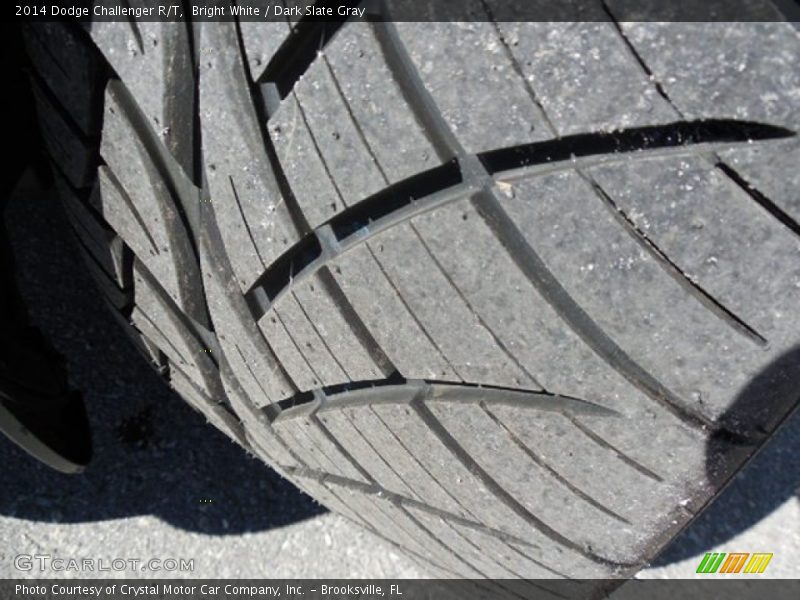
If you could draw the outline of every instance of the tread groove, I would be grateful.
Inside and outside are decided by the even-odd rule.
[[[637,471],[649,478],[659,483],[663,483],[664,479],[659,475],[641,464],[611,444],[573,416],[571,415],[565,415],[568,420],[580,431],[596,444],[613,452],[624,462]]]
[[[252,368],[240,349],[239,345],[234,343],[233,346],[242,362],[253,379],[255,381],[258,388],[261,392],[265,398],[270,399],[269,395],[264,388],[260,380],[253,371]]]
[[[745,178],[727,164],[720,160],[714,165],[724,174],[739,188],[784,226],[798,236],[800,236],[800,224],[776,204],[756,188],[749,183]]]
[[[321,283],[355,336],[377,367],[386,377],[396,372],[396,368],[380,346],[366,325],[360,317],[327,267],[323,266],[317,273]]]
[[[314,413],[310,417],[310,421],[316,425],[321,432],[337,449],[366,480],[370,482],[375,483],[374,479],[355,459],[350,453],[331,433],[318,417]]]
[[[544,387],[538,381],[506,346],[498,337],[474,308],[462,291],[456,284],[430,248],[428,244],[412,222],[410,226],[427,253],[436,265],[456,294],[468,308],[479,324],[488,334],[496,345],[511,361],[522,373],[524,373],[537,388],[544,390]]]
[[[423,421],[440,440],[465,467],[482,482],[485,487],[496,496],[498,500],[523,519],[553,541],[582,555],[586,558],[596,563],[614,567],[620,566],[620,564],[600,556],[576,543],[558,532],[532,514],[483,469],[455,439],[425,405],[419,394],[411,403],[412,406]],[[423,390],[422,395],[427,391]]]
[[[383,265],[374,252],[369,243],[367,243],[366,248],[378,267],[379,271],[382,273],[402,305],[405,308],[412,320],[430,343],[435,350],[439,353],[445,363],[454,374],[463,382],[464,378],[451,362],[434,338],[430,334],[406,300],[398,287],[386,271]]]
[[[310,324],[312,329],[319,339],[323,346],[331,357],[339,369],[352,381],[352,377],[350,375],[341,363],[334,352],[330,347],[328,343],[320,332],[314,319],[307,313],[306,309],[300,301],[296,294],[292,291],[292,297],[297,304],[302,314]]]
[[[800,237],[800,224],[770,199],[762,192],[752,185],[737,171],[723,160],[717,153],[713,152],[711,157],[706,157],[706,160],[719,170],[737,186],[778,221],[796,235]],[[661,82],[655,75],[626,33],[608,5],[606,0],[601,0],[601,7],[608,17],[616,32],[623,42],[629,53],[640,67],[657,92],[680,117],[684,119],[684,113],[671,98]]]
[[[466,507],[438,481],[428,469],[415,455],[392,429],[388,423],[370,406],[371,414],[380,421],[383,426],[419,468],[423,472],[427,475],[430,480],[434,482],[443,493],[448,497],[468,515],[469,515],[479,522],[479,518]],[[413,488],[410,488],[422,498],[423,496]]]
[[[601,358],[627,380],[653,400],[664,407],[690,427],[703,431],[717,429],[713,422],[703,415],[685,405],[676,395],[636,362],[603,331],[600,327],[574,300],[558,281],[490,192],[478,193],[472,199],[473,205],[487,224],[495,233],[499,242],[505,247],[509,255],[523,273],[552,308],[577,335]]]
[[[232,177],[229,175],[228,177],[232,193],[236,203],[239,214],[244,225],[248,237],[260,263],[265,266],[264,262],[254,238],[248,221],[245,216],[241,202]]]
[[[307,219],[303,213],[288,181],[266,127],[267,121],[266,108],[253,89],[255,85],[243,60],[246,55],[240,24],[237,18],[235,26],[241,65],[248,83],[251,101],[258,116],[260,134],[271,166],[272,171],[290,214],[301,242],[303,237],[310,232],[314,236]],[[325,288],[331,296],[355,334],[381,371],[388,375],[396,370],[394,366],[379,346],[361,318],[350,303],[332,275],[325,269],[318,272]],[[258,306],[257,303],[248,302],[249,307]],[[257,321],[264,315],[254,315]]]
[[[274,85],[281,100],[287,97],[292,91],[298,82],[319,57],[341,28],[348,21],[324,20],[312,17],[308,18],[303,17],[294,26],[291,32],[273,55],[266,67],[255,83],[259,85],[268,84]],[[342,5],[356,5],[360,2],[343,2]]]
[[[351,105],[346,97],[339,81],[327,57],[322,55],[322,61],[331,77],[335,89],[350,119],[353,124],[358,137],[369,155],[372,162],[379,172],[387,187],[391,183],[385,171],[379,161],[368,141],[361,125],[356,118]],[[321,158],[323,154],[319,153]]]
[[[300,346],[294,338],[289,329],[286,325],[283,319],[277,310],[273,309],[272,313],[277,319],[293,346],[313,377],[317,381],[311,382],[320,386],[322,385],[323,379],[319,377],[318,373],[313,367],[303,352]],[[297,382],[293,382],[297,388]]]
[[[595,180],[578,171],[601,199],[615,219],[638,245],[643,248],[670,277],[721,321],[734,330],[759,346],[764,347],[768,345],[768,340],[722,303],[716,299],[694,280],[680,269],[632,219],[626,213]]]
[[[137,207],[114,172],[107,166],[103,167],[102,164],[100,168],[107,177],[109,181],[114,187],[144,234],[152,250],[156,256],[160,255],[160,251],[147,225]]]
[[[370,20],[370,24],[386,61],[387,66],[398,84],[405,99],[432,145],[438,157],[444,162],[465,154],[464,149],[449,127],[436,106],[435,102],[417,74],[416,69],[389,16],[386,0],[379,0],[383,21]]]
[[[533,548],[537,547],[527,540],[487,526],[479,522],[469,520],[452,513],[436,508],[419,501],[394,493],[378,486],[367,484],[350,479],[306,467],[300,468],[283,465],[282,469],[289,473],[295,473],[302,477],[313,479],[318,481],[323,480],[329,481],[335,485],[368,495],[380,495],[394,503],[405,506],[410,506],[433,515],[506,542]]]
[[[482,402],[479,404],[483,410],[491,419],[496,424],[505,431],[516,446],[530,458],[533,462],[546,471],[557,481],[567,488],[575,495],[602,512],[615,519],[626,524],[631,525],[632,523],[622,516],[600,503],[585,492],[573,484],[547,463],[526,444],[502,421]]]
[[[732,147],[753,140],[766,140],[784,138],[795,134],[785,129],[752,122],[717,120],[713,121],[679,122],[664,125],[633,128],[611,133],[597,132],[491,150],[477,155],[478,161],[492,178],[486,179],[480,174],[474,174],[475,166],[463,160],[454,160],[402,180],[349,206],[307,234],[282,254],[252,285],[246,293],[249,304],[256,309],[259,305],[255,298],[259,289],[267,290],[267,296],[274,301],[291,284],[304,279],[341,254],[394,226],[449,203],[465,198],[490,182],[529,178],[589,166],[664,156],[694,155],[699,148]],[[322,229],[332,229],[339,243],[328,251],[321,261],[305,260],[298,263],[306,267],[294,272],[292,278],[277,274],[288,264],[293,264],[293,256],[303,254]]]
[[[372,402],[370,395],[381,388],[387,388],[394,392],[432,388],[436,401],[476,404],[482,401],[491,405],[495,404],[513,407],[523,410],[533,410],[551,412],[562,414],[582,414],[603,418],[619,418],[620,414],[603,406],[573,397],[555,394],[546,391],[530,390],[461,382],[434,380],[406,380],[398,374],[394,374],[386,379],[376,380],[365,380],[323,387],[316,391],[325,394],[326,402],[318,409],[323,412],[332,408],[339,409],[350,406],[358,406]],[[294,414],[281,412],[294,407],[311,402],[315,396],[310,392],[303,392],[297,396],[280,401],[275,405],[280,412],[280,419],[295,418]],[[402,400],[395,400],[390,402],[396,403]],[[298,403],[298,396],[303,399]],[[336,396],[342,394],[342,399]]]

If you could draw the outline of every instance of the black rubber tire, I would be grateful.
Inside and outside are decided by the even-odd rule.
[[[90,265],[112,309],[146,356],[186,400],[239,443],[328,507],[395,543],[435,574],[460,577],[597,579],[632,576],[695,517],[798,405],[800,321],[800,146],[793,133],[800,121],[800,38],[791,24],[628,23],[609,1],[606,23],[381,23],[94,23],[89,29],[40,22],[26,31],[41,124],[63,199]]]

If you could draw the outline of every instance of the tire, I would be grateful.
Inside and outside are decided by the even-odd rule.
[[[633,576],[700,512],[770,436],[798,403],[800,320],[800,145],[793,133],[800,121],[800,38],[789,23],[625,23],[624,13],[607,13],[618,20],[594,23],[295,23],[95,23],[86,28],[39,22],[26,31],[41,125],[65,208],[107,302],[148,360],[190,404],[216,426],[321,503],[397,545],[433,574],[452,577],[609,579]]]

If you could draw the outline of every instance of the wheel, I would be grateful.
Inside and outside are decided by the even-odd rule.
[[[32,23],[26,33],[41,124],[63,202],[103,295],[143,353],[185,399],[219,428],[319,501],[400,547],[435,574],[455,577],[609,579],[633,575],[701,511],[787,417],[798,402],[800,322],[800,145],[794,133],[800,120],[800,38],[790,23],[626,23],[624,10],[610,1],[605,21],[581,23],[394,23],[377,20],[333,22],[96,22],[84,28],[58,23]]]

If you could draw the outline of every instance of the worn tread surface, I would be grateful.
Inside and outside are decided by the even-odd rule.
[[[625,2],[600,3],[603,22],[429,24],[372,22],[312,23],[98,24],[86,30],[46,25],[28,32],[46,139],[66,208],[101,289],[146,356],[207,419],[323,503],[396,544],[436,573],[456,577],[597,579],[586,595],[606,586],[599,579],[630,576],[697,514],[797,405],[796,349],[800,280],[797,178],[795,129],[800,121],[800,40],[790,24],[742,24],[714,38],[720,59],[715,63],[696,24],[626,23]],[[491,15],[492,1],[475,0],[474,8]],[[65,44],[75,61],[60,60],[57,46]]]

